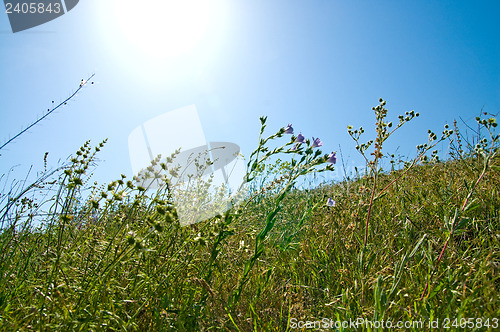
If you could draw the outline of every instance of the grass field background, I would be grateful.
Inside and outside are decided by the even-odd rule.
[[[286,126],[268,137],[265,117],[261,118],[262,129],[257,149],[248,159],[249,192],[242,203],[211,219],[184,227],[180,225],[170,195],[177,188],[168,182],[169,167],[165,165],[167,177],[163,187],[153,192],[122,175],[107,185],[93,184],[91,178],[96,156],[104,144],[85,143],[65,166],[53,170],[45,170],[34,183],[9,182],[4,174],[0,204],[0,331],[130,331],[213,331],[288,331],[299,327],[297,322],[330,320],[340,322],[363,318],[372,321],[423,321],[424,331],[432,320],[449,321],[450,328],[457,330],[496,330],[500,316],[500,163],[495,118],[477,119],[477,128],[469,128],[467,136],[456,122],[445,126],[442,133],[429,132],[429,141],[417,147],[416,156],[401,160],[383,149],[384,142],[419,114],[410,111],[390,122],[384,100],[374,107],[376,137],[366,140],[363,129],[347,128],[366,163],[365,171],[337,182],[299,189],[296,185],[308,174],[331,171],[341,156],[322,153],[312,140],[301,142]],[[433,149],[439,144],[448,144],[450,153],[441,160]],[[356,328],[340,326],[339,330],[378,330],[364,325]],[[417,326],[405,330],[423,330]]]

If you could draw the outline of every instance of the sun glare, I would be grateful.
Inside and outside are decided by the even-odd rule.
[[[178,57],[192,52],[202,38],[208,27],[212,14],[211,1],[197,0],[143,0],[139,1],[125,0],[115,0],[114,9],[120,29],[129,41],[139,50],[155,58],[167,58]]]

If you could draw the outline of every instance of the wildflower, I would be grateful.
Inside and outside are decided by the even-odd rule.
[[[294,151],[298,149],[300,143],[296,144],[291,148],[291,151]]]
[[[323,145],[323,144],[319,138],[316,138],[316,140],[313,136],[313,141],[312,148],[319,147]]]
[[[283,133],[289,134],[293,134],[293,128],[291,124],[287,124],[289,125],[285,128],[285,132]]]
[[[333,199],[329,198],[328,197],[327,204],[325,205],[332,207],[336,205],[336,203]]]
[[[336,164],[337,160],[335,151],[334,153],[333,151],[328,157],[327,163],[328,162],[334,164]]]
[[[305,143],[306,141],[304,136],[300,133],[299,133],[295,141],[295,143],[302,144],[300,143]]]

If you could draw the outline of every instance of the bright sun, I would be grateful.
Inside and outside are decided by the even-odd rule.
[[[159,59],[177,57],[190,53],[200,41],[208,27],[212,14],[211,1],[205,0],[143,0],[139,1],[127,0],[115,0],[114,9],[120,28],[131,43],[142,52]]]

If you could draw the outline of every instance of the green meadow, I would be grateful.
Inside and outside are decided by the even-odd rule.
[[[31,183],[10,181],[3,175],[0,202],[0,331],[291,331],[298,330],[381,331],[389,329],[411,331],[432,330],[495,331],[500,325],[500,160],[498,153],[500,138],[495,132],[496,119],[478,117],[474,129],[455,122],[444,125],[441,133],[428,132],[428,140],[417,147],[415,154],[401,161],[383,147],[395,131],[402,132],[420,115],[412,111],[396,117],[386,109],[386,102],[381,99],[374,109],[375,137],[368,137],[361,125],[367,127],[374,123],[345,124],[354,144],[366,163],[364,170],[341,181],[326,182],[306,189],[299,185],[310,175],[326,175],[342,162],[341,154],[321,150],[321,142],[298,136],[291,126],[267,129],[265,116],[260,119],[262,128],[256,135],[257,148],[247,159],[247,192],[232,208],[207,220],[186,226],[180,224],[171,193],[181,189],[168,180],[177,170],[164,163],[163,186],[153,191],[140,186],[137,180],[118,174],[116,180],[106,185],[94,183],[92,177],[100,150],[106,148],[105,142],[87,142],[63,165],[55,169],[46,169]],[[449,147],[449,155],[438,157],[437,148],[441,143]],[[203,197],[204,202],[218,197]]]

